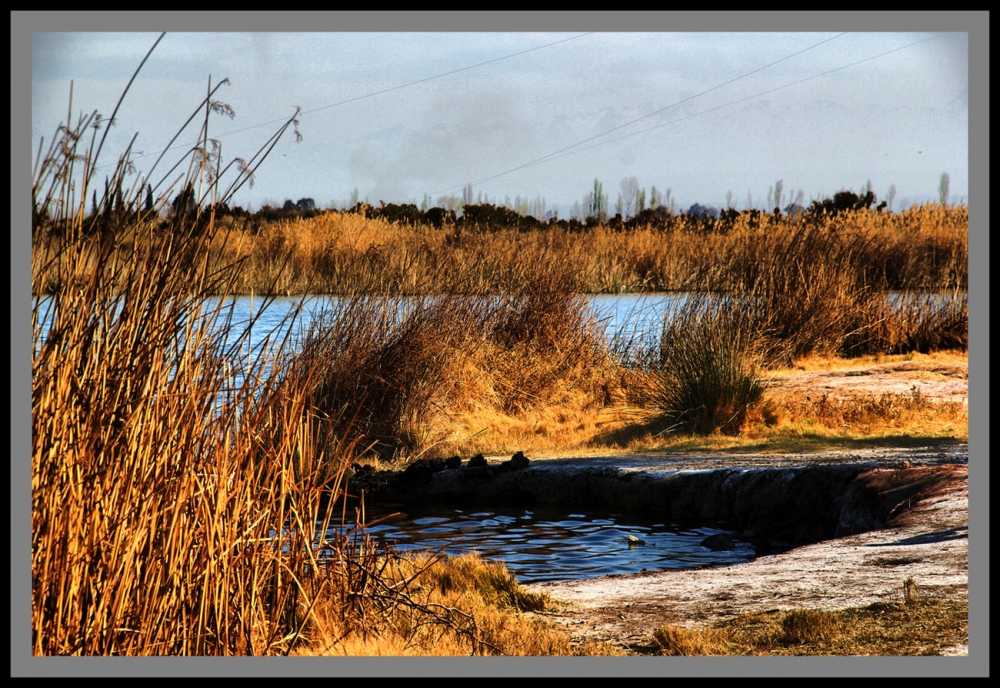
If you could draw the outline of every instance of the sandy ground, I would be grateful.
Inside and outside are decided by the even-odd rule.
[[[776,396],[795,395],[818,397],[825,393],[836,400],[858,395],[905,394],[917,391],[932,401],[940,401],[968,403],[968,362],[944,362],[927,359],[865,365],[826,371],[803,371],[784,373],[770,380],[770,393]]]
[[[840,609],[903,599],[903,580],[913,578],[920,594],[939,598],[968,600],[968,448],[941,457],[940,469],[950,476],[883,529],[818,543],[732,567],[647,573],[579,581],[540,584],[528,587],[549,592],[563,607],[547,618],[569,628],[574,639],[608,641],[623,647],[647,641],[656,627],[666,624],[693,627],[702,626],[743,613],[792,608]],[[932,400],[968,402],[968,365],[927,361],[907,361],[831,371],[802,372],[778,381],[784,391],[800,394],[830,394],[842,397],[854,394],[907,393],[915,387]],[[968,655],[968,644],[941,649],[942,654]],[[747,458],[733,455],[730,460],[734,466]]]

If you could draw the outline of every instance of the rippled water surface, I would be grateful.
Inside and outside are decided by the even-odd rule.
[[[410,514],[395,522],[371,527],[368,532],[380,541],[392,543],[397,550],[443,550],[452,555],[475,550],[489,560],[503,560],[522,583],[591,578],[611,574],[635,573],[646,570],[682,569],[735,564],[753,559],[754,551],[750,543],[735,541],[734,550],[713,551],[699,544],[708,536],[726,532],[710,528],[681,529],[664,522],[647,522],[614,514],[554,513],[520,509],[511,511],[443,509]]]

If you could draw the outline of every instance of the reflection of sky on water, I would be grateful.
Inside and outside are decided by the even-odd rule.
[[[322,296],[300,297],[281,297],[265,300],[260,297],[240,296],[224,299],[207,299],[202,312],[207,315],[219,307],[221,314],[218,323],[230,320],[233,326],[227,340],[234,342],[250,327],[249,347],[245,343],[240,355],[245,356],[280,344],[291,329],[292,343],[296,347],[314,319],[337,304],[336,297]],[[664,316],[671,306],[683,302],[684,295],[598,295],[589,297],[595,318],[602,324],[608,337],[623,337],[627,341],[659,333]],[[44,297],[39,301],[38,314],[42,340],[47,334],[52,297]],[[294,322],[289,316],[301,304],[303,309]],[[251,317],[257,317],[251,327]]]
[[[528,510],[466,512],[458,509],[439,509],[371,527],[368,532],[376,540],[391,544],[399,551],[444,551],[452,555],[475,550],[487,559],[504,561],[522,583],[590,578],[604,575],[635,573],[644,570],[682,569],[735,564],[751,560],[755,552],[750,544],[736,541],[733,551],[713,551],[699,544],[705,537],[724,531],[708,528],[683,529],[661,522],[649,522],[613,514],[552,513]],[[629,541],[630,534],[641,542]]]

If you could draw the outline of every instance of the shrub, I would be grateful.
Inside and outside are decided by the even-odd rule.
[[[739,432],[749,409],[761,400],[766,385],[760,378],[763,356],[759,349],[758,339],[760,335],[732,300],[693,296],[666,324],[659,346],[659,358],[653,362],[651,401],[669,421],[680,427],[702,434],[708,434],[717,430],[727,434],[735,434]]]

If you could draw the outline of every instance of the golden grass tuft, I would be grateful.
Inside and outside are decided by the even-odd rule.
[[[712,656],[728,654],[724,635],[709,629],[691,629],[670,625],[656,628],[653,633],[653,639],[660,654],[671,656]]]
[[[294,655],[381,655],[459,656],[478,655],[531,656],[569,655],[597,651],[606,652],[608,648],[592,646],[573,647],[566,633],[540,618],[524,612],[544,610],[551,602],[548,596],[523,590],[502,563],[488,562],[473,553],[439,560],[426,555],[409,556],[395,561],[391,580],[405,583],[411,604],[397,607],[375,618],[342,614],[342,608],[319,604],[311,624],[305,631],[308,640],[295,649]],[[447,625],[440,623],[441,618],[449,620]]]

